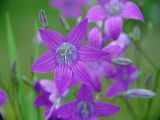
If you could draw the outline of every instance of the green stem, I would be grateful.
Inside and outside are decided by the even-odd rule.
[[[127,107],[132,119],[135,120],[137,120],[137,116],[134,109],[133,108],[130,103],[130,102],[124,99],[123,100],[126,105],[126,107]]]
[[[152,60],[141,47],[137,44],[136,43],[134,40],[131,40],[134,45],[136,48],[146,59],[153,68],[153,69],[157,70],[157,66]]]
[[[150,99],[148,104],[147,109],[146,116],[145,114],[144,120],[149,120],[150,115],[152,108],[151,110],[154,100],[155,99]],[[153,87],[153,91],[155,91],[156,92],[158,88],[159,84],[160,73],[160,69],[158,69],[156,75],[155,82]]]

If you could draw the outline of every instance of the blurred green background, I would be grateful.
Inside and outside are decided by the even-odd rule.
[[[13,33],[16,44],[18,59],[19,64],[21,72],[21,76],[25,76],[32,84],[33,82],[32,73],[31,69],[32,61],[32,57],[34,49],[33,39],[35,35],[35,21],[38,21],[38,16],[40,9],[45,9],[49,23],[49,27],[60,32],[65,35],[66,33],[63,26],[60,23],[58,19],[59,11],[54,9],[50,5],[50,0],[0,0],[0,87],[7,91],[10,95],[11,83],[10,72],[11,66],[9,60],[9,52],[7,43],[6,14],[9,13]],[[160,12],[160,0],[145,0],[144,3],[138,3],[144,0],[135,0],[134,0],[140,7],[144,15],[145,20],[144,24],[133,20],[125,21],[125,27],[124,32],[131,33],[136,25],[140,26],[141,30],[141,34],[140,39],[135,42],[146,52],[146,53],[152,60],[157,67],[160,67]],[[156,70],[150,64],[142,54],[137,50],[133,44],[128,50],[126,56],[132,59],[134,64],[137,65],[141,75],[138,84],[140,88],[145,88],[146,75],[152,75],[153,78],[152,85],[154,85],[156,74]],[[22,81],[22,84],[24,84],[25,93],[24,95],[26,103],[25,105],[28,112],[26,113],[28,117],[26,120],[31,120],[42,119],[42,113],[39,118],[33,117],[37,115],[36,114],[33,104],[33,96],[32,98],[33,89]],[[130,112],[121,98],[111,99],[113,100],[108,100],[103,98],[103,101],[108,101],[112,103],[118,104],[121,108],[121,112],[116,115],[117,116],[103,119],[114,120],[131,120]],[[143,120],[144,116],[148,114],[146,110],[149,100],[141,99],[129,99],[130,102],[137,115],[139,120]],[[158,93],[154,99],[154,103],[151,108],[150,118],[147,120],[160,120],[160,92]],[[15,115],[15,110],[10,101],[5,105],[5,111],[6,120],[16,120]],[[53,74],[47,75],[38,75],[37,79],[44,78],[48,78],[53,79]],[[70,18],[69,22],[72,27],[75,23],[76,25],[76,21]],[[47,49],[40,45],[40,46],[40,54]],[[105,81],[105,85],[103,89],[103,93],[104,93],[108,85]],[[90,0],[89,6],[96,1]],[[86,7],[83,11],[86,12],[89,8]],[[136,83],[131,87],[137,87],[137,83]],[[158,82],[158,86],[160,86],[160,82]],[[156,91],[160,91],[160,88]],[[43,110],[37,110],[40,112]],[[4,111],[4,110],[0,110],[0,111]]]

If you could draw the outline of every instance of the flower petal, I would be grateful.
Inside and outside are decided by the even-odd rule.
[[[85,64],[84,63],[79,61],[72,69],[72,71],[75,73],[73,73],[75,77],[75,80],[76,78],[79,82],[80,81],[89,86],[92,86],[92,84],[90,76]]]
[[[110,37],[115,40],[117,39],[122,31],[123,25],[123,21],[121,17],[117,16],[118,17],[112,17],[106,20],[105,25],[105,30]]]
[[[142,14],[140,10],[136,4],[132,2],[127,2],[124,7],[123,11],[122,12],[122,16],[127,19],[133,19],[138,20],[142,22],[144,22],[144,19]]]
[[[41,80],[40,79],[39,83],[43,89],[47,92],[51,93],[55,92],[56,93],[55,85],[53,81],[45,79]]]
[[[72,44],[74,44],[76,46],[80,46],[83,41],[84,41],[87,36],[88,28],[88,19],[83,20],[81,23],[79,23],[75,28],[74,27],[68,35],[67,34],[66,40]]]
[[[96,72],[94,76],[93,73],[91,78],[93,83],[93,89],[97,92],[101,92],[102,88],[101,80],[100,79],[99,75],[97,75]]]
[[[106,95],[104,95],[108,98],[111,98],[117,96],[121,95],[120,94],[128,89],[129,85],[128,83],[124,83],[116,82],[118,83],[113,83],[109,88],[107,91]]]
[[[83,48],[82,46],[79,52],[80,54],[80,59],[83,61],[95,61],[110,59],[110,54],[101,50],[97,49],[93,47],[88,46],[84,46]]]
[[[87,14],[86,18],[88,18],[89,22],[96,22],[102,20],[104,20],[107,16],[107,14],[103,8],[104,7],[99,6],[95,6],[91,8]]]
[[[77,102],[73,101],[74,102],[70,102],[63,105],[59,108],[57,109],[57,113],[60,117],[67,118],[71,117],[74,113],[76,108]]]
[[[103,6],[109,1],[107,0],[97,0],[98,3]]]
[[[97,28],[93,28],[90,33],[89,38],[89,44],[88,42],[89,46],[97,48],[102,48],[102,36],[100,32]]]
[[[87,85],[82,85],[79,90],[78,92],[77,99],[79,101],[93,101],[93,92],[90,87],[86,86]]]
[[[58,93],[61,95],[67,90],[70,84],[72,76],[72,71],[66,66],[57,66],[57,68],[55,70],[55,82]]]
[[[115,105],[104,103],[100,102],[96,102],[94,106],[95,111],[94,115],[95,113],[95,116],[100,117],[105,117],[112,116],[116,114],[120,111],[120,107],[119,107]]]
[[[54,58],[54,53],[50,51],[49,51],[45,53],[40,57],[40,58],[33,63],[32,67],[32,71],[34,72],[41,73],[45,73],[52,72],[56,65],[55,56]]]
[[[35,99],[34,104],[35,106],[39,107],[44,106],[48,107],[52,106],[52,102],[48,100],[49,95],[48,94],[44,94],[39,96]]]
[[[2,90],[0,88],[0,107],[4,104],[5,104],[8,98],[7,94]]]
[[[53,51],[56,50],[57,46],[58,47],[62,42],[63,44],[64,38],[62,35],[55,31],[47,29],[42,28],[42,29],[39,30],[40,35],[43,40],[43,41],[47,48],[48,48]]]

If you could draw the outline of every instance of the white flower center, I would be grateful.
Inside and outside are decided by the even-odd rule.
[[[121,3],[117,0],[111,0],[109,4],[106,5],[106,12],[111,16],[116,16],[120,15],[120,14],[122,11],[122,3]]]
[[[89,118],[92,114],[94,110],[93,105],[89,102],[80,102],[77,106],[77,111],[79,116],[84,119],[89,119]]]
[[[56,53],[56,59],[59,64],[64,64],[69,65],[75,62],[76,61],[78,56],[77,51],[75,46],[69,43],[66,42],[62,44],[57,48]]]

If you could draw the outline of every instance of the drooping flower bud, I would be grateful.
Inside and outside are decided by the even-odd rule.
[[[131,65],[132,63],[132,61],[130,59],[122,57],[117,57],[119,58],[113,58],[112,62],[116,65],[127,66]]]
[[[48,21],[44,10],[42,10],[44,9],[40,10],[39,15],[39,19],[43,27],[46,28],[48,27]]]
[[[152,91],[147,89],[131,89],[127,91],[122,95],[130,97],[134,98],[132,97],[141,98],[147,98],[145,99],[149,98],[153,98],[156,94]]]
[[[59,20],[63,27],[67,30],[71,29],[70,28],[69,25],[66,20],[65,20],[63,16],[59,16]]]

